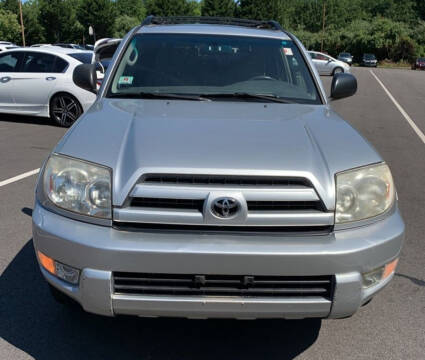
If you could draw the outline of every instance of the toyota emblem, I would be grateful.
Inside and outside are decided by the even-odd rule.
[[[235,216],[238,212],[240,208],[240,204],[239,203],[236,199],[228,197],[223,197],[217,199],[213,201],[212,206],[212,213],[217,217],[226,219],[227,218],[231,218]]]

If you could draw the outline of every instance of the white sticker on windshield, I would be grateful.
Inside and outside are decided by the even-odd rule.
[[[291,48],[283,48],[284,54],[287,56],[293,56],[293,52]]]
[[[121,76],[119,79],[119,84],[123,84],[130,85],[133,83],[133,78],[134,80],[133,76]]]

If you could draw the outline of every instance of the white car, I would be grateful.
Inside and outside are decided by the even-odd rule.
[[[346,63],[342,61],[336,59],[326,54],[314,51],[308,51],[320,75],[334,75],[337,73],[346,73],[350,72],[350,66]]]
[[[18,46],[12,43],[8,42],[0,42],[0,52],[2,52],[4,51],[18,48]]]
[[[82,63],[91,63],[94,52],[62,48],[50,46],[44,46],[39,48],[20,48],[0,53],[0,113],[5,113],[49,117],[58,125],[67,127],[73,124],[82,113],[88,109],[96,99],[96,95],[75,85],[72,79],[74,68]]]

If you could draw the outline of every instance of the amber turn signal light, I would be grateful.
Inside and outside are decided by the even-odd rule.
[[[384,279],[388,277],[394,273],[396,269],[398,262],[399,259],[398,258],[385,265],[384,271],[382,277],[382,279]]]
[[[37,251],[37,253],[40,263],[43,267],[46,270],[50,273],[54,275],[56,275],[56,269],[54,260],[46,255],[39,251]]]

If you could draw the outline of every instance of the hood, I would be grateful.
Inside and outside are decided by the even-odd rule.
[[[381,161],[379,155],[355,130],[325,105],[308,105],[246,102],[212,102],[112,99],[102,98],[67,132],[56,148],[56,152],[107,166],[113,170],[113,193],[114,205],[122,205],[130,191],[141,175],[148,173],[158,173],[299,176],[309,178],[328,208],[334,209],[334,174],[341,171]]]

